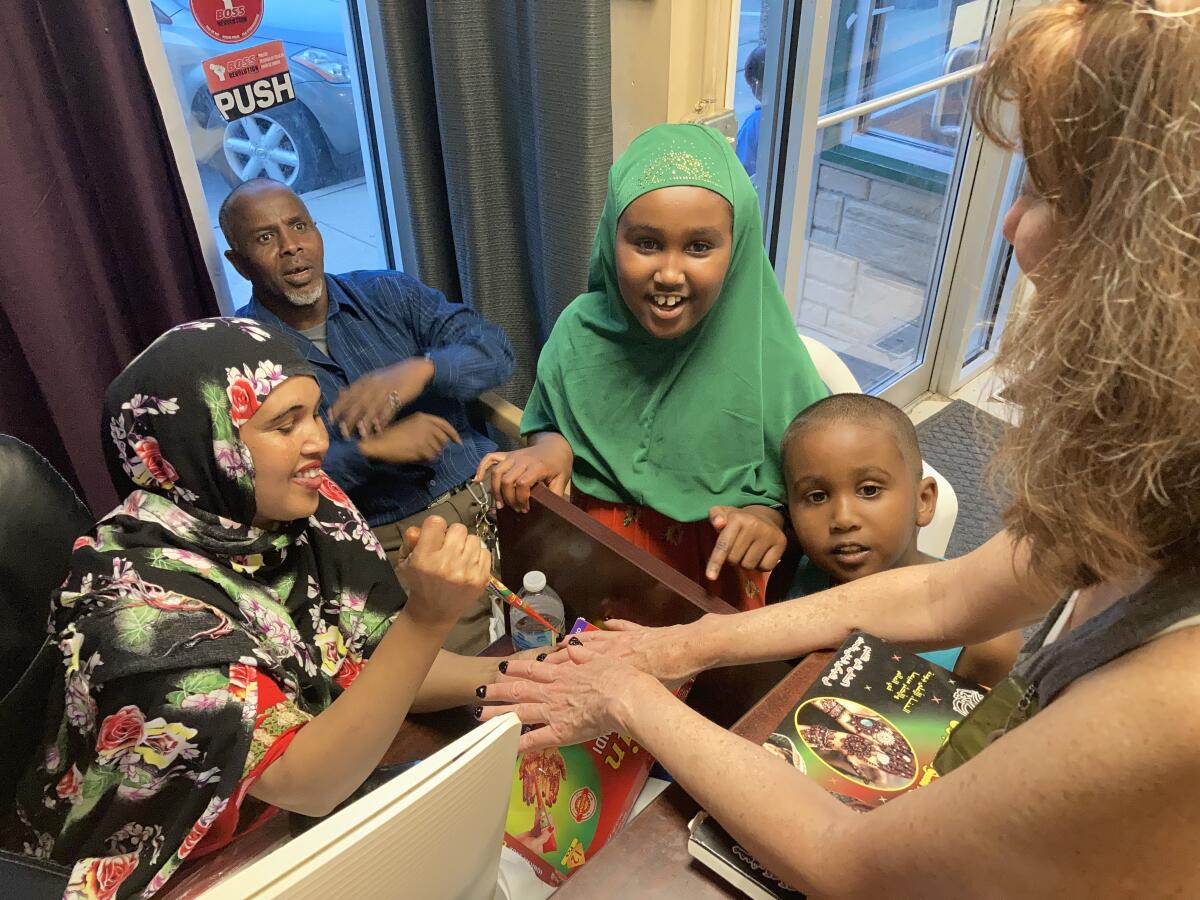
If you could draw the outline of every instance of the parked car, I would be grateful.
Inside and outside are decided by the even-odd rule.
[[[218,170],[232,186],[260,175],[275,178],[300,193],[363,175],[359,131],[351,82],[353,74],[346,54],[342,0],[290,0],[266,4],[262,24],[250,38],[240,44],[224,44],[209,37],[196,23],[185,0],[153,0],[152,5],[198,162]],[[242,48],[248,48],[274,40],[283,41],[297,100],[227,123],[219,114],[209,92],[202,67],[203,60]]]

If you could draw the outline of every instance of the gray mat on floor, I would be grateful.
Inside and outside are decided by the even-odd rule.
[[[961,556],[982,544],[999,530],[1002,504],[986,476],[986,466],[1007,425],[999,419],[963,401],[955,400],[948,406],[916,427],[924,459],[933,466],[950,482],[956,493],[959,505],[958,515],[947,550],[947,557]]]

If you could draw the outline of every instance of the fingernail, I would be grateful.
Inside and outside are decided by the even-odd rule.
[[[522,735],[526,734],[531,731],[534,730],[534,726],[526,724],[521,726],[520,733]]]
[[[582,642],[576,637],[573,636],[568,640],[568,644],[575,646],[582,646]]]
[[[541,653],[534,659],[538,662],[544,661],[547,657],[549,653]]]
[[[508,660],[502,660],[498,665],[498,669],[501,674],[506,674],[508,667]]]
[[[472,711],[472,714],[475,719],[480,719],[483,710],[483,706],[475,706]]]
[[[486,685],[481,685],[476,688],[475,693],[477,697],[481,699],[486,697]]]
[[[602,620],[606,622],[611,620],[613,617],[610,615],[603,615]]]

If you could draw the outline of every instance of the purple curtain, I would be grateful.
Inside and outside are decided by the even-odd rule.
[[[219,313],[172,154],[126,3],[121,0],[25,0],[0,4],[0,386],[0,429],[36,447],[79,489],[94,512],[101,515],[117,503],[100,450],[100,407],[106,384],[149,342],[173,324]]]

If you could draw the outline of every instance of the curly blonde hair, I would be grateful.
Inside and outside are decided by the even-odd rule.
[[[989,58],[974,97],[975,122],[990,139],[1025,153],[1030,181],[1048,203],[1059,239],[1037,270],[1037,294],[1006,329],[996,367],[1024,414],[998,450],[993,466],[1010,501],[1004,522],[1030,549],[1032,570],[1059,588],[1133,577],[1167,561],[1200,552],[1200,156],[1200,8],[1195,0],[1065,0],[1027,14]],[[1017,135],[1008,132],[1005,106],[1014,101],[1017,108]]]

